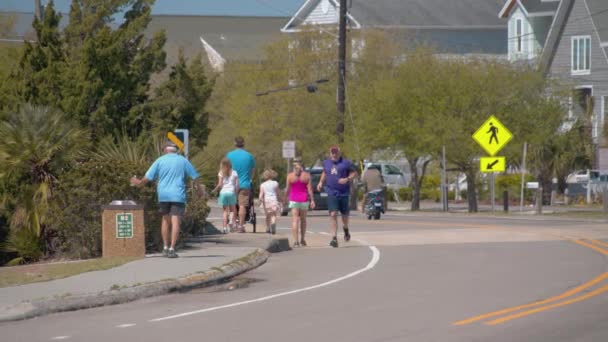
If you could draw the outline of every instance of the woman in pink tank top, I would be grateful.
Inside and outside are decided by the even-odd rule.
[[[289,202],[287,207],[291,209],[292,217],[292,231],[294,242],[294,247],[306,246],[305,236],[306,228],[306,217],[309,207],[314,209],[315,205],[313,195],[310,173],[303,171],[301,159],[295,157],[293,164],[294,171],[288,174],[286,184],[286,197]],[[298,237],[298,222],[300,230],[300,237]]]

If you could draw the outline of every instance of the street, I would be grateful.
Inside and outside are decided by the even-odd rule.
[[[354,241],[346,244],[339,235],[340,248],[329,248],[328,220],[324,213],[316,212],[309,219],[309,246],[273,255],[266,264],[224,285],[139,301],[134,303],[51,315],[29,320],[0,324],[0,331],[5,341],[134,341],[245,341],[333,341],[608,341],[607,312],[608,298],[608,275],[605,274],[608,235],[605,222],[529,217],[496,217],[489,215],[462,215],[390,213],[378,221],[366,219],[357,213],[353,214],[351,226]],[[289,218],[280,218],[280,234],[288,234]]]

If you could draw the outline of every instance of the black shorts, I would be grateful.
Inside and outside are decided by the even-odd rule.
[[[159,213],[164,216],[165,215],[177,216],[181,217],[184,216],[185,210],[185,203],[175,202],[160,202],[159,205]]]
[[[329,212],[339,212],[344,216],[349,214],[349,196],[335,196],[329,195],[327,199],[328,207]]]

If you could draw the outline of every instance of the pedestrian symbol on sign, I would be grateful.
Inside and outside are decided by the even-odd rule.
[[[493,156],[507,144],[512,138],[512,133],[493,115],[481,125],[473,135],[473,139],[491,156]]]
[[[498,128],[494,126],[492,122],[489,123],[490,127],[489,130],[485,133],[491,133],[489,144],[493,143],[492,142],[492,140],[495,140],[497,145],[499,144],[497,135],[498,131]]]

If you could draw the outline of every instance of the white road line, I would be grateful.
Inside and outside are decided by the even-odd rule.
[[[133,323],[128,323],[130,324],[125,324],[117,325],[116,328],[126,328],[131,327],[137,325]]]
[[[375,267],[380,259],[380,251],[374,246],[368,246],[372,252],[372,258],[368,264],[368,265],[363,268],[338,278],[319,284],[303,288],[267,296],[255,299],[219,306],[183,313],[159,318],[149,320],[149,322],[156,322],[179,318],[192,315],[199,314],[244,305],[270,300],[276,298],[312,290],[331,285],[358,275]]]
[[[71,337],[69,336],[57,336],[50,339],[53,340],[63,340],[68,339]]]

